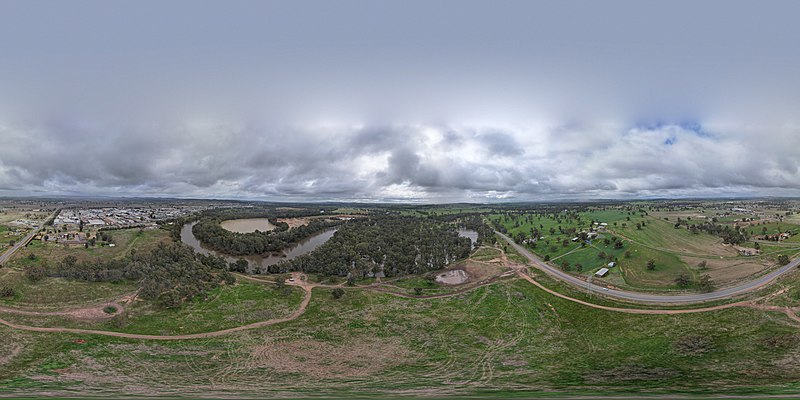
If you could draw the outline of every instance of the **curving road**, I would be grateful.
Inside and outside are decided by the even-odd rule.
[[[585,281],[549,265],[538,258],[525,248],[515,242],[508,236],[496,231],[498,235],[511,245],[515,250],[532,262],[535,267],[558,279],[582,289],[619,299],[644,303],[677,304],[697,303],[730,298],[742,294],[752,291],[772,282],[780,276],[796,268],[800,263],[800,258],[793,260],[788,264],[753,280],[740,285],[708,293],[704,293],[673,295],[661,295],[610,289]]]

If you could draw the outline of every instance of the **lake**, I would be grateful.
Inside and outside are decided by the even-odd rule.
[[[244,233],[252,233],[258,230],[264,232],[269,231],[275,228],[275,226],[269,222],[268,218],[251,218],[249,219],[239,219],[227,220],[220,223],[221,227],[231,232]]]

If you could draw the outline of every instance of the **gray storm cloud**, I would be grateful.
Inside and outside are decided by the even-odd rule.
[[[636,1],[480,2],[470,1],[338,2],[190,1],[114,3],[102,1],[52,2],[6,1],[0,5],[0,194],[84,194],[246,198],[278,200],[360,200],[471,201],[624,198],[652,196],[800,195],[800,91],[798,2],[644,2]]]

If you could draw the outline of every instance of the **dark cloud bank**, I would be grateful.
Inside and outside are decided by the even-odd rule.
[[[40,3],[7,1],[0,6],[0,195],[58,194],[238,198],[274,200],[448,201],[567,200],[656,197],[800,195],[800,52],[796,51],[800,31],[798,2],[569,2],[391,2],[118,2],[88,1]]]

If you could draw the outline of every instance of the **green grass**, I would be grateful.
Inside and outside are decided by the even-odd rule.
[[[405,299],[365,290],[349,289],[341,300],[333,300],[329,289],[315,289],[307,312],[295,321],[254,331],[213,339],[178,342],[133,341],[82,335],[34,334],[15,332],[0,326],[0,334],[10,335],[14,342],[30,344],[0,374],[0,389],[10,393],[54,391],[121,393],[132,386],[143,385],[154,393],[168,390],[181,394],[269,393],[277,388],[285,393],[338,395],[367,394],[391,395],[424,388],[426,394],[475,394],[514,395],[561,394],[728,393],[780,393],[796,390],[800,372],[791,360],[800,355],[794,327],[780,314],[740,308],[708,313],[667,316],[626,314],[597,310],[556,298],[521,280],[498,283],[449,298],[430,300]],[[708,351],[684,355],[675,346],[690,336],[705,337]],[[179,313],[159,312],[161,323],[175,325],[170,319],[183,318],[194,305]],[[82,374],[116,377],[104,379],[77,378]],[[79,375],[61,375],[64,367]]]
[[[115,321],[108,322],[104,328],[124,332],[133,333],[169,335],[205,332],[224,329],[270,319],[286,317],[297,309],[303,297],[303,291],[299,288],[287,286],[282,290],[277,290],[274,285],[253,283],[241,281],[234,286],[222,286],[209,292],[207,300],[196,299],[176,309],[164,310],[148,302],[138,303],[127,311],[127,322],[120,328]]]
[[[114,300],[126,294],[131,293],[136,290],[136,284],[132,282],[112,283],[95,283],[72,281],[61,278],[46,278],[42,281],[34,283],[30,282],[21,271],[14,270],[0,271],[0,286],[5,286],[13,288],[16,294],[12,299],[0,299],[0,304],[20,306],[34,306],[57,307],[89,304],[104,301]]]
[[[63,245],[48,242],[34,241],[23,249],[17,252],[8,265],[12,267],[20,267],[45,261],[51,264],[57,263],[69,255],[75,256],[80,261],[98,260],[124,257],[133,249],[140,251],[146,251],[155,247],[161,242],[165,242],[170,240],[169,232],[160,229],[141,231],[137,229],[110,231],[115,243],[114,247],[107,246],[86,248],[80,247],[67,247]],[[35,261],[27,259],[31,253],[36,257]]]

